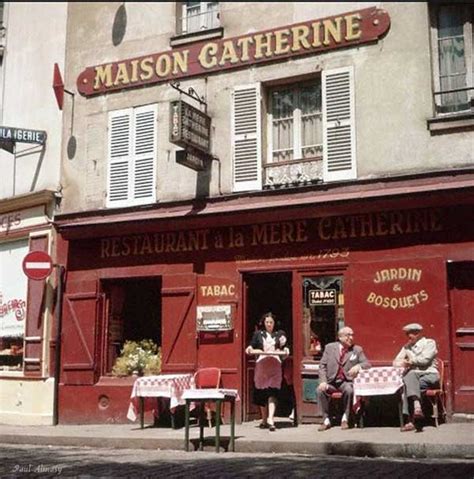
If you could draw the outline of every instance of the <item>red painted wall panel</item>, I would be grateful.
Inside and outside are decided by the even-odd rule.
[[[245,397],[243,374],[244,325],[247,320],[243,303],[242,274],[247,272],[282,271],[343,271],[345,276],[344,298],[346,323],[354,328],[357,342],[363,346],[372,361],[391,362],[405,341],[401,327],[408,322],[420,322],[425,328],[425,334],[438,342],[440,358],[450,360],[449,309],[446,261],[453,258],[474,261],[473,225],[466,220],[471,210],[467,206],[437,210],[427,231],[414,231],[418,226],[403,223],[400,214],[373,216],[373,230],[359,231],[350,217],[320,221],[314,217],[305,220],[304,229],[297,233],[298,226],[270,226],[267,231],[252,231],[252,224],[241,227],[245,247],[222,247],[219,241],[214,242],[214,234],[221,233],[225,246],[233,243],[228,229],[217,226],[217,220],[209,219],[206,247],[201,250],[150,254],[144,249],[144,254],[119,254],[128,251],[131,243],[102,243],[99,228],[97,238],[71,242],[68,259],[68,294],[100,291],[100,280],[117,278],[161,277],[165,301],[162,318],[163,323],[165,363],[168,371],[191,370],[195,368],[216,365],[223,368],[223,386],[241,389],[241,397]],[[72,391],[84,390],[84,400],[80,402],[63,400],[60,418],[62,422],[79,421],[82,413],[88,422],[105,422],[109,420],[106,411],[97,409],[97,395],[93,377],[90,386],[63,387],[62,398],[73,397]],[[196,306],[231,304],[233,313],[233,330],[225,333],[196,333],[195,314]],[[118,386],[116,392],[111,385],[109,390],[114,409],[109,409],[113,421],[125,418],[130,391]],[[294,307],[293,336],[295,369],[299,367],[301,359],[301,338],[296,336],[302,329],[302,312]],[[99,308],[88,328],[101,328]],[[281,221],[293,215],[293,211],[280,210]],[[421,211],[417,225],[422,225],[426,218]],[[138,237],[140,248],[144,248],[143,237]],[[176,336],[177,327],[182,329],[182,337]],[[301,293],[293,290],[293,300]],[[295,282],[293,286],[296,290],[302,286]],[[153,229],[148,222],[147,233]]]

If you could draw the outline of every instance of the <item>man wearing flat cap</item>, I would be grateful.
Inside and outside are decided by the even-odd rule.
[[[421,390],[429,388],[438,384],[440,379],[438,370],[436,357],[437,353],[437,346],[435,340],[423,337],[423,326],[417,323],[410,323],[403,327],[403,331],[407,334],[408,341],[402,348],[394,360],[392,365],[405,368],[405,373],[403,379],[404,384],[403,403],[403,411],[404,415],[408,416],[408,422],[401,428],[402,432],[415,430],[414,419],[423,417],[423,414],[420,401],[421,395]]]

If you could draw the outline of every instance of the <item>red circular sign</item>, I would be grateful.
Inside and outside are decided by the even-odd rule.
[[[26,255],[23,261],[22,265],[25,275],[29,278],[33,280],[40,280],[44,279],[49,276],[52,270],[52,260],[50,256],[46,253],[42,251],[32,251]]]

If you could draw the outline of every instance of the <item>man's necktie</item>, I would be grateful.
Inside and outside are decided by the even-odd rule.
[[[342,347],[340,353],[338,364],[339,366],[337,375],[337,379],[345,380],[346,378],[345,373],[343,369],[343,365],[348,349],[344,347]]]

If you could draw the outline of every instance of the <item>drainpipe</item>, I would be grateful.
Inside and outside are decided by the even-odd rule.
[[[54,426],[58,425],[58,418],[59,392],[60,370],[61,347],[62,325],[62,316],[63,292],[64,274],[65,270],[64,266],[55,264],[55,268],[57,268],[58,276],[57,296],[56,313],[56,320],[57,326],[56,331],[55,354],[54,384],[53,409],[53,424]]]

